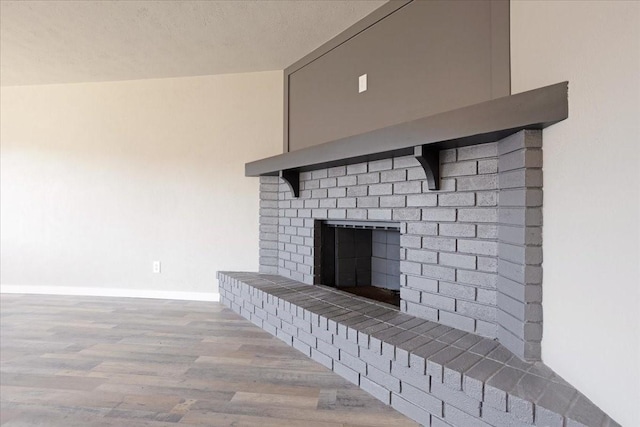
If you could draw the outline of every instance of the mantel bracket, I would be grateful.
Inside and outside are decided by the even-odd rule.
[[[294,197],[297,198],[299,197],[300,181],[300,175],[299,171],[295,170],[281,170],[279,173],[279,177],[285,181],[288,185]]]
[[[427,145],[419,145],[414,147],[414,156],[419,161],[425,172],[429,191],[430,190],[439,190],[440,172],[439,150],[431,148]]]

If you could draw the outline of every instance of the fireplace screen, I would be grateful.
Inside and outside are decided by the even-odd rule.
[[[334,287],[348,292],[383,302],[399,306],[400,298],[399,294],[400,284],[400,235],[398,223],[362,221],[324,221],[321,225],[321,284]]]

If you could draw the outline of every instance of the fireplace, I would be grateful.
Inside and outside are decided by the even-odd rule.
[[[320,284],[335,287],[350,293],[400,307],[400,223],[369,221],[328,221],[317,221],[321,238],[315,250],[320,252],[321,268]]]

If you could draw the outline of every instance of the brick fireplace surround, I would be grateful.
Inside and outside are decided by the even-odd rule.
[[[300,173],[300,198],[294,198],[287,184],[275,177],[260,177],[260,273],[218,273],[221,299],[227,306],[418,422],[427,426],[611,426],[618,425],[580,393],[539,361],[542,332],[542,131],[523,130],[498,142],[440,151],[441,178],[439,191],[428,191],[424,171],[414,157],[398,157]],[[320,285],[320,258],[317,252],[321,220],[399,221],[400,228],[400,309]]]

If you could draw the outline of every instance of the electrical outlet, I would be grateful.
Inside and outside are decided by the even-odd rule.
[[[160,272],[161,274],[161,262],[159,261],[154,261],[153,264],[153,273],[159,274]]]
[[[364,75],[359,76],[358,85],[358,92],[361,93],[367,90],[367,74],[362,74]]]

